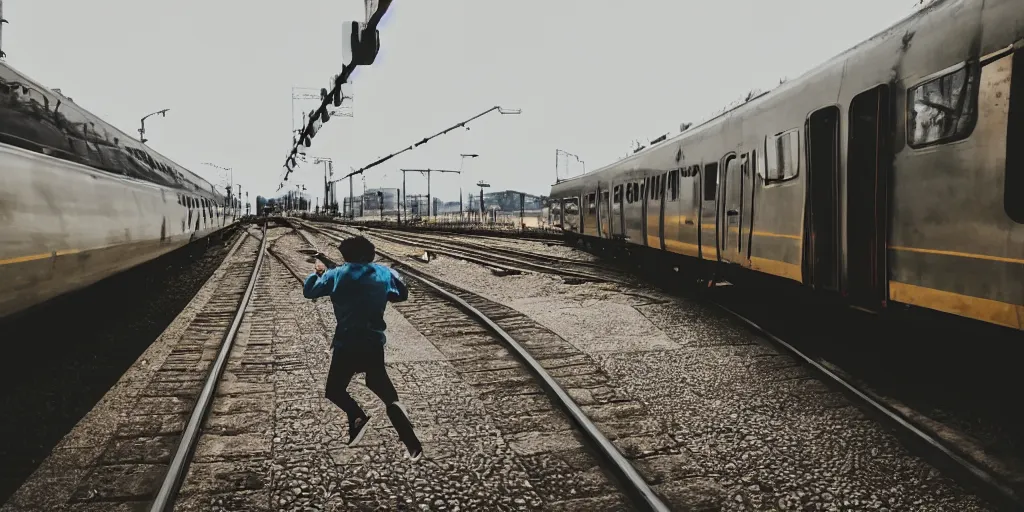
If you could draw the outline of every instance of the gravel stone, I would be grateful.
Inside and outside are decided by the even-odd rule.
[[[607,387],[642,404],[636,413],[656,420],[667,443],[629,453],[640,468],[649,451],[684,454],[689,462],[679,468],[679,474],[659,474],[654,467],[645,471],[665,482],[658,488],[671,488],[674,479],[685,483],[700,475],[708,485],[701,487],[707,506],[735,510],[772,508],[853,509],[988,510],[987,505],[910,453],[886,429],[868,418],[841,394],[825,386],[797,362],[725,316],[697,302],[670,296],[644,286],[629,287],[605,283],[565,284],[560,277],[535,273],[500,277],[477,265],[441,256],[427,263],[410,260],[409,265],[525,314],[572,345],[607,375]],[[622,416],[585,407],[598,423]],[[407,255],[411,249],[381,240],[381,249]],[[679,495],[679,504],[697,505],[688,491]],[[531,246],[533,252],[548,252],[540,247]],[[570,381],[561,373],[555,379]]]

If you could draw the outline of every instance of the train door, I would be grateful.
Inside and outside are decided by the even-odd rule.
[[[731,160],[724,178],[726,184],[724,188],[726,213],[725,220],[727,225],[722,238],[723,246],[723,256],[727,256],[728,261],[735,263],[743,263],[747,260],[742,251],[746,245],[745,240],[749,228],[745,229],[744,224],[745,216],[749,216],[747,209],[748,203],[744,199],[745,195],[750,187],[747,183],[750,175],[750,154],[743,154],[736,158]],[[727,247],[728,253],[724,254]]]
[[[577,197],[563,198],[563,229],[567,231],[577,232],[581,232],[580,205],[580,199]]]
[[[611,205],[609,194],[609,190],[606,188],[601,191],[599,199],[599,220],[601,227],[601,237],[606,239],[610,238],[611,229],[611,225],[614,221],[614,217],[612,216]]]
[[[758,162],[758,150],[753,150],[742,169],[741,200],[741,211],[740,218],[741,230],[738,251],[745,266],[750,266],[753,224],[755,179]]]
[[[657,177],[658,181],[656,191],[659,208],[658,221],[658,246],[661,250],[665,250],[665,231],[666,207],[667,199],[666,194],[668,174],[662,174]]]
[[[548,209],[548,224],[552,227],[557,228],[561,228],[562,223],[561,218],[561,200],[552,200]]]
[[[597,213],[597,195],[595,191],[589,193],[585,193],[583,197],[581,231],[584,235],[598,236]]]
[[[623,234],[623,210],[624,184],[613,185],[612,196],[612,201],[610,207],[610,218],[611,222],[610,231],[611,237],[616,238],[621,238]]]
[[[650,195],[650,184],[651,178],[644,178],[644,179],[640,186],[641,220],[641,244],[645,246],[649,246],[648,242],[649,224],[648,220]]]
[[[661,196],[663,175],[655,175],[648,178],[648,191],[646,198],[647,211],[645,216],[646,238],[648,247],[657,248],[662,248],[662,205]]]
[[[840,226],[839,173],[840,151],[839,135],[840,111],[836,106],[829,106],[811,113],[805,124],[807,155],[809,170],[807,174],[805,224],[803,246],[803,280],[814,289],[838,291],[840,283]]]
[[[850,104],[847,171],[846,270],[845,291],[853,305],[869,309],[876,309],[883,305],[886,297],[887,270],[886,253],[888,234],[888,190],[891,149],[889,140],[890,126],[889,89],[886,84],[856,95]]]
[[[633,180],[626,183],[624,213],[624,232],[628,242],[644,245],[644,233],[642,189],[642,180]]]
[[[733,153],[724,158],[723,170],[720,180],[720,189],[718,205],[718,215],[716,225],[717,230],[716,235],[720,260],[736,262],[736,243],[739,233],[740,184],[743,180],[740,171],[741,162]]]
[[[718,162],[712,162],[704,165],[701,176],[702,194],[700,213],[700,236],[701,256],[703,259],[718,260],[718,255],[717,228],[716,229],[717,217],[716,213],[718,182]]]
[[[674,252],[682,252],[680,243],[683,213],[680,198],[680,168],[675,168],[666,175],[666,183],[663,201],[663,222],[662,245],[664,249]]]

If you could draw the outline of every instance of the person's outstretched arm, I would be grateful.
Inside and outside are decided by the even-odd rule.
[[[335,287],[337,271],[338,267],[328,270],[325,269],[322,263],[318,261],[316,267],[316,271],[307,278],[304,283],[303,292],[304,297],[308,299],[314,299],[320,297],[327,296],[333,291]]]
[[[388,293],[388,302],[402,302],[408,300],[408,289],[404,281],[398,273],[393,269],[389,268],[391,276],[391,281]]]

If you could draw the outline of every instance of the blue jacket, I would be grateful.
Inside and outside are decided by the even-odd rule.
[[[332,346],[338,348],[344,344],[372,342],[386,343],[384,313],[388,302],[400,302],[408,299],[408,290],[400,275],[389,267],[372,263],[366,264],[346,263],[327,270],[319,277],[314,273],[306,278],[303,293],[305,298],[312,299],[325,296],[330,296],[335,312],[337,323]]]

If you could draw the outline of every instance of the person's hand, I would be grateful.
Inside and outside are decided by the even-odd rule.
[[[318,276],[322,276],[325,271],[326,271],[326,267],[322,261],[318,260],[317,260],[315,264],[315,272]]]

